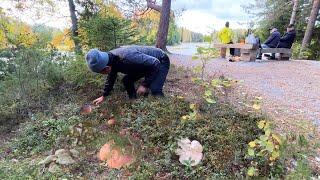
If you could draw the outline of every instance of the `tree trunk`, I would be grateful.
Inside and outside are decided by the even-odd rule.
[[[69,4],[70,18],[71,16],[72,26],[71,30],[72,32],[72,38],[74,42],[75,46],[75,52],[77,53],[81,53],[81,48],[79,39],[78,34],[78,20],[76,16],[76,12],[75,5],[73,0],[68,0]]]
[[[313,6],[310,15],[307,27],[303,40],[300,53],[300,57],[302,56],[302,52],[310,45],[312,37],[312,35],[315,24],[319,10],[320,6],[320,0],[314,0],[313,2]]]
[[[295,24],[296,20],[297,10],[298,10],[299,0],[292,0],[293,4],[293,8],[291,17],[290,22],[290,24]]]
[[[157,34],[156,47],[161,49],[167,51],[166,45],[167,43],[167,38],[169,27],[170,16],[171,4],[171,0],[164,0],[162,1],[162,5],[160,21]]]
[[[149,0],[147,0],[147,6],[152,9],[157,10],[155,11],[161,12],[160,20],[157,34],[156,47],[161,49],[165,51],[167,51],[166,45],[167,43],[167,38],[168,34],[171,8],[171,0],[162,0],[162,6],[159,6],[155,4],[155,1]]]

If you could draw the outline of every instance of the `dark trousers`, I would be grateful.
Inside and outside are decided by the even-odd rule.
[[[234,48],[230,48],[230,55],[234,56],[235,54],[235,49]],[[233,42],[229,42],[228,44],[233,44]]]
[[[170,65],[170,61],[168,56],[166,55],[160,59],[158,60],[161,62],[159,70],[156,77],[155,78],[152,82],[150,86],[151,94],[154,96],[164,96],[163,92],[163,88],[167,75],[169,71]],[[135,98],[137,97],[136,93],[136,89],[134,85],[134,83],[145,76],[145,74],[139,74],[131,75],[133,74],[128,74],[127,76],[126,74],[122,80],[122,81],[130,99]]]

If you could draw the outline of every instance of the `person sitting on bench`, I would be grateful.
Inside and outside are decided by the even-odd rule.
[[[295,28],[293,24],[289,24],[287,27],[287,31],[283,37],[281,38],[279,43],[277,47],[278,48],[286,48],[291,49],[291,48],[296,36],[296,33]]]
[[[266,41],[262,44],[260,45],[260,49],[271,48],[276,48],[278,45],[280,41],[281,35],[278,31],[276,27],[275,29],[274,27],[269,29],[270,31],[270,35]],[[261,59],[262,57],[262,53],[259,53],[259,57],[258,55],[257,59]],[[273,53],[272,58],[275,58]]]

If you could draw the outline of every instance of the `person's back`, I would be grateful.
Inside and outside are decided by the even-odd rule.
[[[290,49],[292,46],[292,45],[294,42],[296,36],[296,32],[294,27],[295,26],[291,24],[287,27],[287,31],[286,33],[280,40],[278,47],[281,48],[286,48]]]
[[[219,34],[219,38],[220,40],[223,44],[227,44],[231,42],[232,42],[232,36],[233,34],[230,28],[228,27],[224,27],[224,28],[220,30],[218,36]]]
[[[165,54],[165,52],[158,48],[153,47],[149,46],[142,46],[133,45],[129,46],[126,46],[111,50],[110,52],[114,54],[120,56],[118,57],[124,58],[128,56],[132,56],[133,55],[137,52],[138,52],[154,57],[158,59],[161,59]]]
[[[275,48],[277,47],[281,37],[281,35],[276,28],[272,28],[271,33],[267,40],[262,44],[266,45],[269,48]]]
[[[229,27],[229,22],[226,22],[225,27],[219,31],[218,36],[218,37],[223,44],[233,44],[232,39],[233,33],[231,29]],[[225,58],[226,54],[226,48],[221,48],[221,50],[220,54],[222,58]],[[233,56],[234,56],[234,48],[230,48],[230,55]]]

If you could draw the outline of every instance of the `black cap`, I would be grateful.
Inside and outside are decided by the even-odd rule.
[[[289,28],[294,28],[294,24],[290,24],[286,27]]]
[[[271,30],[275,28],[276,27],[271,26],[268,30],[270,31]]]

